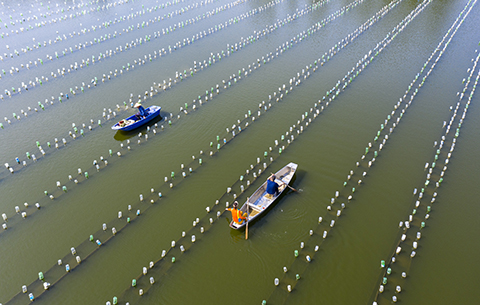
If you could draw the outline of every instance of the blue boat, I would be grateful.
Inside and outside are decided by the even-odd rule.
[[[160,113],[161,107],[153,105],[145,109],[145,111],[147,114],[143,119],[138,113],[120,121],[111,127],[114,131],[115,130],[129,131],[140,127],[156,118]]]

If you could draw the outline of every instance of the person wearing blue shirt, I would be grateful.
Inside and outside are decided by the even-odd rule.
[[[273,198],[273,196],[277,195],[279,191],[279,189],[278,191],[279,186],[275,181],[276,177],[272,174],[267,181],[267,185],[266,189],[267,195],[265,195],[269,198]]]
[[[143,106],[139,103],[137,103],[133,106],[136,108],[138,108],[139,112],[137,115],[137,117],[144,118],[148,115],[146,111]]]

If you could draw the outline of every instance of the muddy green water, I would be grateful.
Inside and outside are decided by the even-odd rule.
[[[385,270],[380,268],[381,260],[390,261],[403,231],[398,224],[408,218],[426,178],[425,162],[432,163],[442,136],[455,108],[479,52],[480,4],[463,0],[433,0],[375,57],[343,91],[344,76],[421,2],[414,0],[401,0],[383,16],[362,30],[357,29],[391,2],[383,0],[317,2],[295,1],[194,2],[128,1],[2,1],[0,8],[1,101],[0,160],[15,169],[12,175],[4,166],[0,172],[0,213],[7,214],[6,230],[0,229],[0,304],[27,304],[30,291],[35,295],[35,304],[105,304],[117,296],[119,304],[260,304],[265,300],[267,304],[373,304]],[[477,304],[480,294],[477,286],[480,267],[478,185],[480,144],[479,93],[473,95],[441,185],[427,187],[428,200],[418,209],[424,211],[434,191],[437,195],[413,259],[410,236],[393,268],[377,304],[389,304],[394,294],[400,304]],[[229,229],[230,214],[224,213],[225,202],[233,203],[234,194],[241,203],[272,173],[292,161],[299,164],[293,187],[264,217],[249,226],[247,241],[244,232]],[[384,130],[379,141],[373,142],[378,130],[440,42],[458,17],[455,34],[421,88],[391,134]],[[131,133],[117,133],[109,128],[117,121],[136,112],[123,106],[141,97],[145,106],[160,105],[163,119]],[[453,125],[433,175],[437,182],[457,126]],[[386,133],[390,136],[371,167],[372,150],[361,160],[369,141],[377,145]],[[327,105],[331,95],[321,98],[341,80],[339,95]],[[333,49],[354,32],[360,35],[333,54]],[[39,271],[52,286],[45,293],[38,279]],[[477,65],[466,92],[469,96],[479,69]],[[341,194],[330,212],[327,208],[337,190]],[[142,269],[152,261],[156,264],[142,277]],[[90,234],[103,243],[100,247],[89,241]],[[438,55],[438,51],[421,75],[422,79]],[[355,177],[344,187],[347,176],[352,169]],[[342,203],[347,204],[338,218],[334,215]],[[403,267],[408,266],[406,280],[399,277]],[[172,86],[165,90],[159,85],[171,80]],[[232,53],[226,49],[237,44],[243,45]],[[131,288],[132,279],[138,279],[137,288]],[[301,121],[306,112],[312,122]],[[398,282],[403,291],[393,293]],[[23,84],[36,83],[18,92]],[[314,119],[314,110],[325,107]],[[362,178],[354,193],[349,190]],[[36,155],[36,163],[25,154]],[[315,32],[308,28],[320,23]],[[44,157],[35,143],[42,145]],[[162,250],[170,250],[162,260]],[[73,270],[65,272],[67,262]],[[23,284],[30,290],[22,294]],[[156,283],[148,284],[151,275]]]

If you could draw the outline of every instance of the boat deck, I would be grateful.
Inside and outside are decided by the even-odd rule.
[[[267,197],[267,192],[263,191],[261,196],[258,197],[255,201],[256,202],[249,202],[249,206],[254,210],[258,210],[259,211],[264,210],[279,196],[273,196],[270,198]],[[279,190],[279,194],[281,193],[286,186],[284,185],[280,185]],[[277,179],[276,181],[277,183],[281,183],[282,182]]]

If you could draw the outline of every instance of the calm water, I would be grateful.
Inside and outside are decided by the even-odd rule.
[[[351,1],[335,0],[313,3],[305,1],[172,2],[130,0],[113,2],[51,1],[6,1],[1,4],[0,19],[1,114],[0,159],[15,171],[12,175],[4,166],[0,174],[0,212],[8,216],[7,229],[0,232],[0,304],[27,304],[30,291],[38,304],[104,304],[116,295],[120,304],[263,304],[351,304],[389,304],[394,294],[402,304],[477,304],[480,294],[477,288],[479,215],[477,178],[479,171],[480,114],[478,93],[473,95],[440,187],[436,186],[467,98],[463,99],[427,187],[424,181],[446,129],[464,87],[469,82],[465,95],[470,95],[479,67],[473,63],[478,59],[480,10],[477,2],[437,0],[422,5],[420,1],[403,0],[388,8],[389,0]],[[237,198],[241,203],[273,173],[291,161],[299,164],[293,187],[263,218],[249,226],[247,241],[244,231],[233,231],[227,226],[231,218],[223,208]],[[117,121],[136,112],[123,106],[140,98],[145,106],[160,105],[162,120],[132,133],[116,133],[109,128]],[[424,7],[379,53],[368,56],[368,65],[357,74],[359,62],[417,7]],[[409,93],[419,90],[390,134],[388,130],[404,106],[404,95],[419,72],[419,79]],[[392,270],[383,294],[376,295],[386,270],[379,267],[383,259]],[[404,231],[408,236],[395,263],[388,264]],[[453,37],[422,86],[417,87],[453,33]],[[409,257],[416,232],[422,231],[414,259]],[[46,293],[37,278],[40,271],[52,285]],[[411,230],[399,229],[399,223],[413,215]],[[327,209],[337,190],[340,194],[331,211]],[[366,21],[383,11],[385,16],[362,26]],[[388,140],[380,151],[377,147],[387,133]],[[428,220],[423,219],[427,205],[432,207]],[[156,265],[142,276],[152,260]],[[374,145],[362,160],[369,142]],[[426,199],[417,198],[424,187]],[[28,293],[22,294],[22,285],[28,285]],[[418,215],[412,212],[419,199]],[[137,279],[137,288],[131,288],[132,279]],[[340,79],[340,86],[326,96]],[[369,167],[375,149],[378,155]],[[402,105],[392,114],[401,97]],[[66,274],[65,263],[73,270]],[[403,291],[394,293],[397,284]]]

